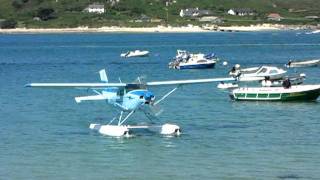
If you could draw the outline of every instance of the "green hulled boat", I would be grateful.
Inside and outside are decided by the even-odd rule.
[[[246,87],[242,88],[238,88],[231,91],[230,96],[232,99],[236,100],[257,101],[310,101],[315,100],[319,97],[320,93],[320,85],[297,85],[295,86],[291,86],[290,88],[278,87],[254,87],[248,88]]]

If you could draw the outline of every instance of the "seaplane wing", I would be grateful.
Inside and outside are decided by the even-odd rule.
[[[29,83],[31,84],[26,84],[25,87],[29,87],[46,88],[73,88],[86,89],[90,88],[91,89],[101,89],[109,87],[125,87],[128,85],[124,83]]]
[[[218,78],[200,79],[182,80],[162,81],[146,82],[145,84],[135,83],[128,83],[130,84],[124,83],[30,83],[25,85],[25,87],[44,88],[67,88],[88,89],[101,89],[110,87],[129,88],[133,88],[141,86],[139,85],[154,86],[161,86],[178,85],[199,84],[204,83],[219,82],[224,81],[222,82],[233,81],[257,81],[264,80],[264,77],[243,77],[238,79],[231,77],[227,78]]]
[[[248,77],[236,78],[230,77],[228,78],[217,78],[203,79],[185,80],[164,81],[147,82],[146,85],[149,86],[158,86],[175,85],[180,85],[197,84],[205,83],[218,82],[237,81],[242,81],[240,82],[249,81],[258,81],[266,79],[263,77]]]
[[[148,82],[147,81],[146,86],[158,86],[175,85],[181,85],[196,84],[207,83],[223,81],[235,81],[235,78],[212,78],[210,79],[203,79],[185,80],[180,80],[166,81],[162,81]]]

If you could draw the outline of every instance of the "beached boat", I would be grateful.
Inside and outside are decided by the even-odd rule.
[[[237,77],[270,77],[268,78],[272,80],[276,79],[280,79],[283,78],[286,72],[286,71],[280,68],[272,66],[260,66],[262,67],[257,67],[242,69],[233,68],[229,73],[230,76]]]
[[[214,68],[215,65],[217,61],[217,59],[213,53],[209,54],[204,54],[200,53],[196,54],[190,54],[189,52],[182,50],[177,50],[177,54],[173,61],[169,63],[169,68],[178,69],[199,69],[210,68]]]
[[[297,85],[295,86],[291,86],[290,88],[278,87],[248,87],[238,88],[231,91],[230,96],[232,99],[236,100],[257,101],[307,101],[316,100],[320,94],[320,85]]]
[[[315,60],[311,60],[297,61],[292,61],[290,60],[285,66],[288,68],[305,67],[312,67],[320,65],[320,59],[313,59]]]
[[[119,56],[126,58],[133,57],[144,57],[149,55],[149,51],[144,51],[136,50],[134,51],[129,51],[125,53],[123,53]]]

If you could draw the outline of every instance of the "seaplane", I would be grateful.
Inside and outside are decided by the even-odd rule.
[[[90,124],[89,128],[97,131],[103,135],[118,137],[124,136],[128,137],[132,136],[132,132],[136,129],[146,129],[159,132],[163,135],[181,135],[181,130],[179,126],[175,124],[166,123],[162,125],[145,125],[141,126],[135,125],[129,125],[126,123],[133,114],[138,111],[142,111],[149,120],[158,119],[158,115],[162,112],[157,110],[157,105],[170,96],[174,92],[181,87],[186,85],[217,82],[226,81],[252,81],[252,78],[244,79],[237,79],[232,77],[226,78],[196,79],[163,81],[143,82],[138,77],[138,81],[131,83],[124,83],[119,79],[120,83],[110,83],[105,69],[99,70],[99,73],[101,82],[97,83],[30,83],[25,85],[25,87],[40,88],[72,88],[90,90],[96,94],[87,96],[75,97],[76,104],[85,101],[105,101],[110,105],[119,109],[119,113],[106,124]],[[153,92],[148,89],[154,87],[158,87],[160,86],[172,86],[174,87],[157,100]]]

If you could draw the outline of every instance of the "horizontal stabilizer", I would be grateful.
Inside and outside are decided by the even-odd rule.
[[[106,96],[102,95],[92,95],[94,96],[89,96],[75,97],[75,101],[78,103],[81,103],[82,101],[95,100],[106,100],[107,98]]]

